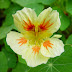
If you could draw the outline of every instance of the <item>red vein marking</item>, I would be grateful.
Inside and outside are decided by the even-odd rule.
[[[52,19],[48,20],[45,24],[45,18],[43,22],[43,23],[39,25],[40,30],[44,31],[45,30],[49,30],[47,29],[55,23],[51,23],[50,25],[50,20]]]
[[[44,48],[45,46],[48,51],[48,48],[46,47],[48,47],[52,48],[51,44],[52,45],[54,44],[50,43],[49,39],[47,42],[46,40],[43,44]]]
[[[28,19],[29,23],[27,23],[27,22],[23,20],[24,21],[24,25],[23,26],[25,30],[30,31],[34,31],[35,29],[34,23],[33,25],[30,20],[31,19]]]
[[[20,42],[17,43],[22,45],[19,46],[21,46],[26,43],[27,43],[27,40],[23,37],[19,38],[21,39],[16,39]]]
[[[35,55],[36,53],[39,54],[40,47],[39,46],[35,46],[32,48],[33,50],[32,54],[34,52]]]

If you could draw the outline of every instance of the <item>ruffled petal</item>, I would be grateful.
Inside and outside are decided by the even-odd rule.
[[[23,33],[26,31],[30,31],[34,30],[35,25],[34,27],[34,25],[36,22],[37,17],[35,11],[30,8],[28,8],[24,7],[23,9],[18,11],[14,14],[13,13],[14,22],[19,31]]]
[[[59,16],[59,14],[56,10],[52,10],[52,8],[50,7],[46,9],[39,14],[38,19],[39,27],[39,31],[47,31],[47,32],[52,34],[58,30],[61,24]]]
[[[49,38],[48,40],[42,43],[41,47],[41,51],[42,55],[45,55],[43,56],[54,58],[52,57],[60,56],[64,51],[64,45],[62,41],[56,38]]]
[[[37,66],[44,63],[44,64],[47,63],[47,62],[49,58],[50,57],[47,57],[43,56],[37,49],[37,52],[35,51],[36,49],[32,48],[35,46],[30,46],[30,48],[25,48],[23,52],[22,59],[23,57],[26,61],[28,66],[33,67]]]
[[[23,50],[24,49],[28,47],[28,41],[25,37],[24,39],[24,35],[20,33],[12,31],[8,33],[7,36],[6,40],[8,45],[9,45],[14,52],[21,55]]]

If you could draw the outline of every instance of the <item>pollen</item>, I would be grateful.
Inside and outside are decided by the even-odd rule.
[[[54,44],[50,43],[49,39],[47,42],[46,40],[43,44],[43,45],[48,51],[48,48],[46,47],[48,47],[52,48],[51,44],[52,45]]]
[[[34,53],[35,55],[36,53],[39,54],[40,47],[39,46],[35,46],[32,48]]]
[[[27,40],[23,37],[19,38],[21,39],[16,39],[20,42],[17,43],[20,44],[21,47],[22,45],[27,43]]]

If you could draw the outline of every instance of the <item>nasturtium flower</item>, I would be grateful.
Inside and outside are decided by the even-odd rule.
[[[7,34],[7,38],[6,39],[7,43],[11,48],[14,52],[22,56],[22,58],[26,60],[28,66],[33,67],[37,66],[43,63],[46,64],[49,59],[49,58],[53,58],[57,56],[60,56],[64,51],[64,45],[62,41],[58,39],[62,36],[60,35],[56,35],[52,36],[54,32],[55,32],[59,29],[61,24],[59,16],[59,14],[56,10],[52,10],[52,8],[50,7],[44,10],[37,16],[34,10],[33,9],[24,7],[23,9],[18,11],[14,14],[13,15],[15,25],[19,31],[19,32],[12,31]]]

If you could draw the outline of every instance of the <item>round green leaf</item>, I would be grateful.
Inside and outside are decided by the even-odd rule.
[[[62,31],[66,30],[66,27],[67,29],[70,24],[70,21],[68,17],[65,15],[61,9],[57,7],[53,7],[53,9],[58,11],[59,13],[59,15],[61,23],[60,30]]]
[[[15,53],[14,52],[7,43],[6,41],[6,37],[4,40],[5,49],[9,52],[11,53]]]
[[[42,10],[44,9],[44,5],[40,4],[29,4],[24,7],[26,7],[34,9],[37,15],[39,15]]]
[[[4,41],[3,39],[1,40],[0,41],[0,45],[3,45]]]
[[[11,31],[13,27],[13,25],[9,26],[4,26],[0,27],[0,39],[2,39],[6,37],[7,33]]]
[[[72,46],[72,34],[71,34],[66,41],[66,45],[67,44]]]
[[[13,69],[12,72],[28,72],[30,68],[26,65],[21,63],[18,63],[16,67],[16,68]]]
[[[18,55],[18,61],[21,63],[26,64],[26,62],[22,57],[21,55]]]
[[[65,45],[65,43],[66,39],[64,34],[60,34],[62,35],[61,39]]]
[[[67,0],[66,5],[66,11],[70,13],[71,15],[72,13],[72,0]]]
[[[18,4],[23,7],[26,5],[30,4],[39,3],[41,1],[39,0],[30,0],[32,1],[28,0],[10,0],[13,2]]]
[[[72,70],[72,47],[68,46],[65,46],[65,50],[63,54],[59,56],[54,58],[50,58],[48,62],[46,63],[48,64],[43,64],[34,68],[32,68],[28,71],[31,72],[71,72]]]
[[[56,1],[57,0],[40,0],[41,2],[42,3],[46,5],[49,5]]]
[[[10,0],[0,0],[0,7],[1,9],[6,8],[8,8],[10,4]]]
[[[3,12],[6,14],[5,22],[4,20],[3,26],[9,26],[14,24],[14,23],[13,19],[12,14],[14,14],[16,11],[21,9],[21,7],[15,4],[11,4],[13,5],[9,5],[11,6]]]
[[[17,60],[17,58],[15,54],[14,53],[10,53],[5,50],[7,49],[2,49],[6,56],[9,69],[10,68],[15,68]]]
[[[0,72],[7,72],[8,68],[7,64],[7,60],[5,54],[2,52],[0,52]]]

